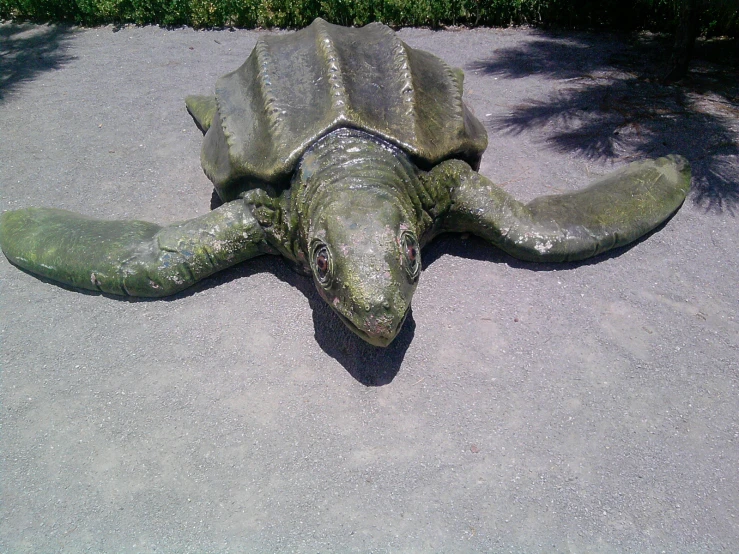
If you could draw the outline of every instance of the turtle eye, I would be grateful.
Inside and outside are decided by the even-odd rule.
[[[331,281],[331,273],[332,265],[330,252],[326,244],[316,240],[312,249],[312,259],[313,271],[318,281],[324,288],[328,288]]]
[[[409,278],[413,281],[417,279],[419,275],[421,266],[420,259],[420,249],[415,235],[406,231],[401,236],[401,245],[405,259],[405,265]]]

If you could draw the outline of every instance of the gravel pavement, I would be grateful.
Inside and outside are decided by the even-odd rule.
[[[695,188],[679,212],[656,232],[628,248],[579,264],[541,265],[520,262],[474,238],[445,236],[424,251],[424,271],[405,330],[388,349],[374,349],[348,333],[306,279],[278,258],[262,257],[228,270],[171,299],[134,301],[69,290],[25,274],[0,257],[0,553],[107,552],[389,552],[739,552],[739,263],[739,88],[736,71],[697,59],[692,78],[681,86],[663,87],[650,78],[663,61],[658,39],[514,29],[446,30],[403,29],[400,38],[466,70],[466,101],[489,130],[490,143],[480,170],[520,199],[575,189],[631,160],[677,152],[691,159]],[[0,180],[3,210],[35,205],[63,208],[102,218],[133,218],[168,223],[205,213],[211,205],[212,187],[198,166],[201,135],[183,106],[185,94],[211,92],[217,77],[240,66],[263,31],[203,31],[127,27],[77,28],[5,24],[0,26]]]

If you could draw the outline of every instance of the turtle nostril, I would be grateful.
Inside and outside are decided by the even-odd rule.
[[[382,302],[382,306],[387,310],[390,310],[390,302],[387,300],[386,300]]]

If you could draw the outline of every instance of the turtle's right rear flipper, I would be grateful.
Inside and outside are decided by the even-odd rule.
[[[218,271],[252,257],[269,251],[264,238],[264,232],[243,201],[233,201],[207,214],[182,223],[164,227],[141,221],[106,221],[89,218],[63,210],[43,208],[31,208],[5,212],[0,218],[0,246],[9,260],[23,269],[49,279],[80,288],[121,295],[156,297],[173,294]]]
[[[217,104],[215,96],[190,95],[186,97],[185,102],[189,112],[202,132],[205,133],[210,127],[217,111]]]

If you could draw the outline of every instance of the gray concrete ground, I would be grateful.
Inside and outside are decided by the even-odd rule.
[[[404,333],[388,350],[373,349],[348,334],[306,280],[277,258],[262,258],[227,271],[170,300],[132,301],[68,290],[32,277],[0,259],[2,284],[0,450],[0,552],[739,552],[739,297],[736,241],[739,234],[739,104],[736,71],[699,60],[689,82],[665,88],[648,78],[664,62],[654,38],[482,29],[469,31],[401,30],[401,38],[466,70],[467,102],[488,128],[491,142],[480,170],[521,199],[576,188],[630,160],[679,152],[695,166],[694,191],[674,219],[634,246],[581,264],[540,266],[516,261],[474,238],[444,237],[424,252],[425,268]],[[33,205],[54,206],[105,218],[135,218],[167,223],[208,211],[213,190],[199,168],[200,135],[183,106],[185,94],[210,92],[217,77],[243,63],[260,32],[109,28],[87,29],[0,25],[0,161],[3,210]]]

